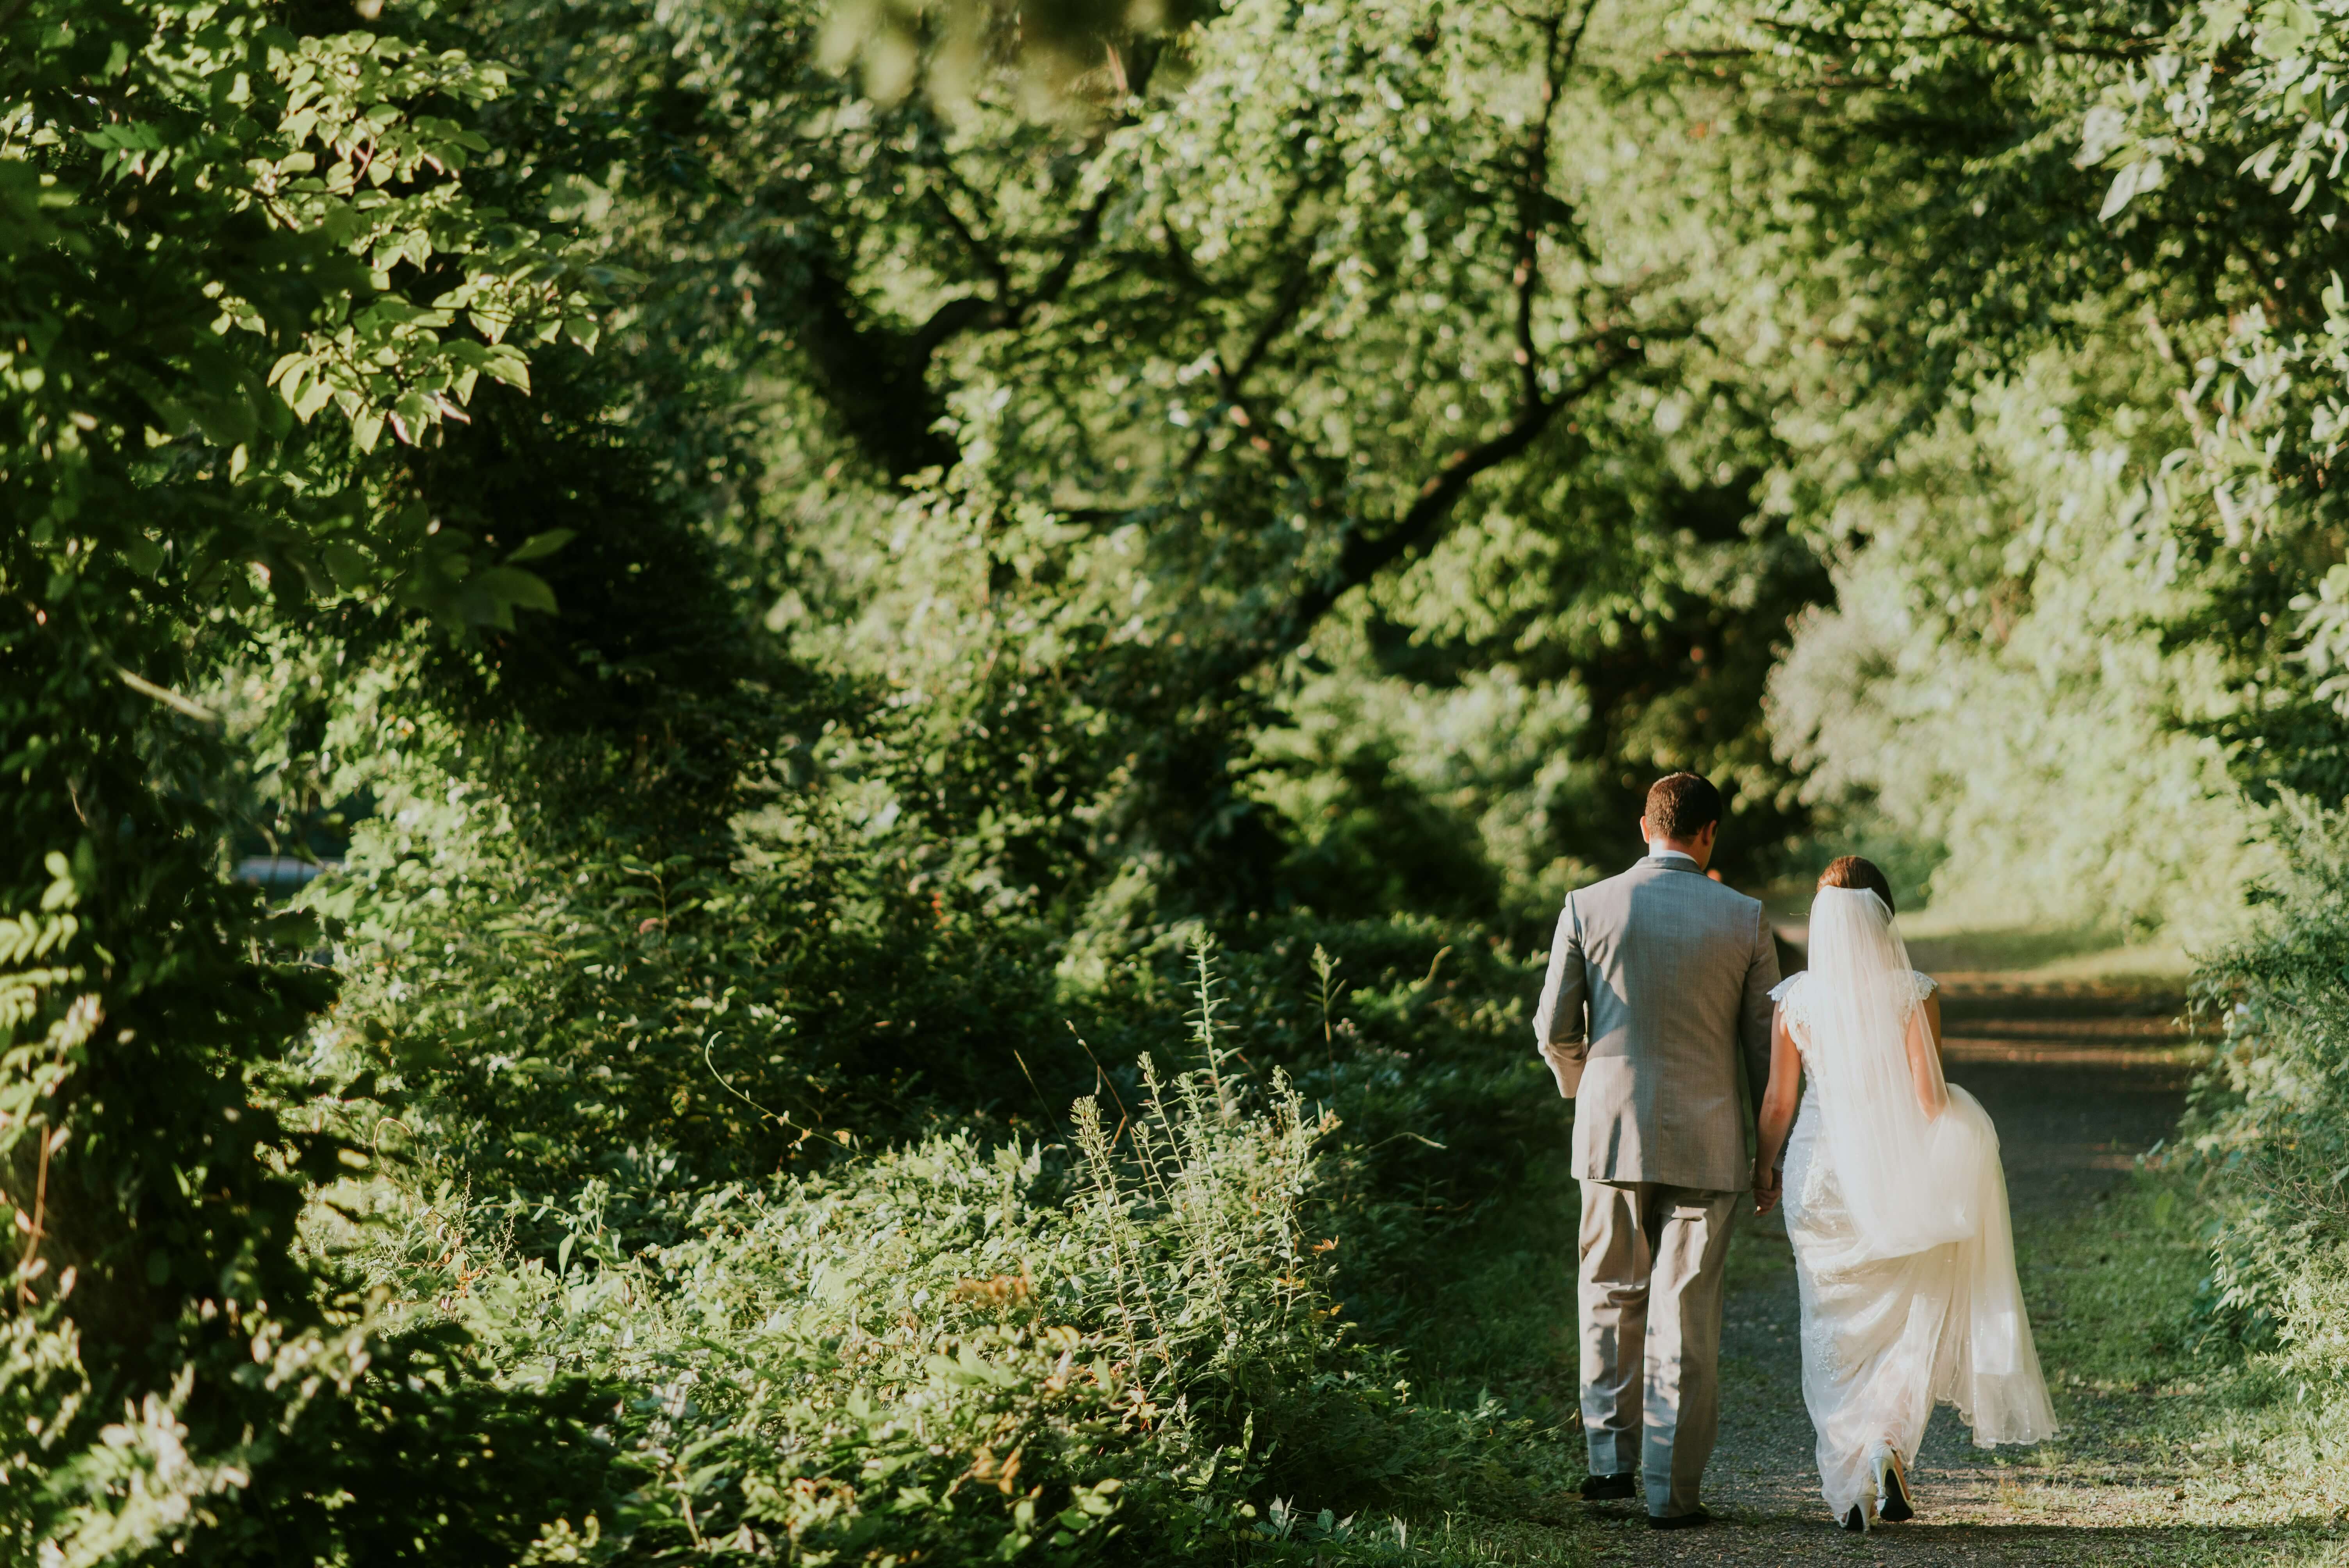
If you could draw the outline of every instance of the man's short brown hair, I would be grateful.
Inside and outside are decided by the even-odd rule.
[[[1648,791],[1642,820],[1651,835],[1682,841],[1695,838],[1705,827],[1721,820],[1723,803],[1719,790],[1707,779],[1692,772],[1677,772],[1656,781]]]

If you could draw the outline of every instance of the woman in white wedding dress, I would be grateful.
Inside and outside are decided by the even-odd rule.
[[[2057,1429],[2021,1295],[1996,1131],[1977,1099],[1943,1080],[1936,983],[1910,969],[1884,874],[1866,860],[1845,856],[1824,874],[1810,915],[1808,968],[1775,988],[1771,1077],[1762,1098],[1756,1172],[1757,1212],[1778,1201],[1781,1151],[1786,1227],[1799,1271],[1804,1396],[1816,1429],[1823,1493],[1835,1517],[1852,1532],[1914,1517],[1909,1473],[1935,1402],[1954,1404],[1980,1446],[2037,1443]]]

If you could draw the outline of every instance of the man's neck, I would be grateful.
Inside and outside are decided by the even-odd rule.
[[[1649,852],[1651,858],[1658,859],[1672,857],[1687,860],[1699,869],[1702,869],[1702,862],[1692,850],[1669,841],[1650,841]]]

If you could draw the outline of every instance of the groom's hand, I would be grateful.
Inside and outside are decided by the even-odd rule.
[[[1757,1168],[1754,1186],[1756,1215],[1767,1214],[1780,1200],[1782,1184],[1780,1173],[1774,1169]]]

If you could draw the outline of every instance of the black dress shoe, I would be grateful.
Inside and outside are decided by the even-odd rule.
[[[1623,1500],[1634,1497],[1640,1490],[1640,1479],[1633,1474],[1604,1475],[1588,1476],[1581,1485],[1579,1494],[1583,1500],[1592,1501]]]
[[[1705,1509],[1699,1507],[1688,1512],[1667,1516],[1649,1515],[1648,1525],[1654,1530],[1666,1531],[1693,1528],[1710,1523],[1713,1518]]]

